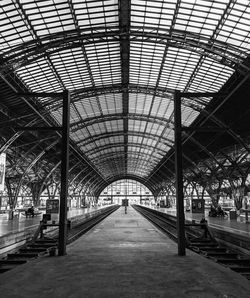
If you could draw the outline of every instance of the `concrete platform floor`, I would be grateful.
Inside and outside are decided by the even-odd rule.
[[[247,279],[232,271],[187,250],[187,256],[183,257],[177,256],[177,245],[129,206],[127,214],[123,214],[125,210],[121,207],[92,230],[67,247],[67,255],[59,257],[48,257],[29,262],[1,275],[0,280],[0,296],[5,298],[26,297],[50,297],[75,298],[90,297],[111,298],[129,297],[133,298],[142,297],[157,297],[176,298],[183,297],[188,298],[205,297],[209,298],[218,297],[225,298],[230,297],[245,298],[250,297],[250,283]]]

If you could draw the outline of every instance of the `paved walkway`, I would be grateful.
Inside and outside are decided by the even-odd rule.
[[[250,282],[243,277],[227,268],[219,265],[187,250],[187,256],[183,257],[177,256],[177,245],[158,230],[131,207],[128,208],[128,214],[124,214],[123,208],[121,207],[92,230],[67,247],[68,255],[60,257],[49,257],[27,263],[1,275],[0,282],[0,291],[5,298],[26,297],[24,298],[35,297],[86,298],[90,297],[111,298],[129,297],[134,298],[140,297],[189,298],[204,297],[211,298],[216,297],[227,298],[250,298]]]

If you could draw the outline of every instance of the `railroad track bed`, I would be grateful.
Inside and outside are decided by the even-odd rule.
[[[0,259],[0,273],[3,273],[12,269],[19,265],[25,264],[32,259],[47,256],[54,256],[57,254],[58,246],[58,224],[56,225],[57,227],[54,231],[47,233],[43,231],[46,230],[46,226],[52,226],[52,224],[43,224],[41,223],[39,227],[34,236],[33,240],[27,243],[21,248],[17,251],[13,253],[8,253],[6,257]],[[71,226],[72,227],[68,226],[67,244],[71,243],[77,239],[96,225],[113,212],[119,208],[119,206],[112,206],[106,209],[102,212],[92,217],[90,217],[81,222]]]
[[[91,229],[100,222],[112,213],[117,210],[120,206],[112,206],[114,207],[106,210],[102,213],[97,216],[87,219],[82,223],[78,224],[72,228],[68,230],[67,244],[68,244],[74,241],[80,237],[82,235]]]
[[[201,224],[193,223],[186,221],[185,225],[186,245],[187,248],[205,257],[240,274],[250,280],[250,258],[244,255],[240,252],[235,251],[222,246],[218,243],[209,230],[206,225]],[[171,215],[166,214],[143,206],[133,205],[134,209],[140,213],[146,218],[159,228],[165,233],[173,240],[177,243],[176,217]],[[206,237],[204,236],[205,230],[207,228]]]

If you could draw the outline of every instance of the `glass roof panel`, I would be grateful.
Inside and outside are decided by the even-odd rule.
[[[167,99],[169,98],[163,98],[155,96],[152,108],[150,115],[150,116],[155,117],[160,117],[166,119],[168,119],[171,115],[173,111],[173,100]]]
[[[243,76],[249,73],[249,68],[243,63],[250,51],[250,8],[249,1],[243,0],[234,1],[222,0],[168,0],[131,0],[131,19],[127,11],[121,11],[118,0],[99,1],[95,0],[59,0],[33,1],[29,0],[15,1],[3,1],[0,7],[0,35],[1,75],[7,79],[18,79],[31,92],[61,92],[66,89],[71,92],[71,138],[94,164],[104,171],[104,179],[122,173],[132,173],[146,178],[173,145],[174,136],[173,123],[173,91],[178,90],[188,92],[218,92],[237,69]],[[182,113],[182,124],[186,126],[191,125],[201,110],[209,104],[211,98],[183,98]],[[38,99],[52,118],[61,124],[62,112],[61,105],[57,100],[48,97]]]
[[[197,112],[199,111],[196,111],[188,107],[182,107],[182,123],[184,126],[188,126],[195,120],[199,113]]]
[[[174,131],[173,127],[169,128],[171,127],[167,128],[164,130],[163,137],[166,138],[171,144],[171,142],[174,143]]]
[[[9,47],[14,46],[23,42],[29,41],[34,39],[33,33],[29,31],[29,27],[23,16],[21,11],[17,8],[20,6],[16,3],[12,3],[6,0],[4,4],[1,0],[0,11],[0,25],[1,29],[0,34],[0,51],[3,52],[9,48]]]
[[[118,18],[118,0],[105,0],[105,5],[101,5],[100,1],[88,1],[74,0],[72,1],[77,20],[80,29],[100,27],[103,26],[117,26],[119,21]]]
[[[104,94],[99,96],[99,100],[103,115],[111,114],[122,113],[122,94],[120,93],[107,93],[109,94]]]
[[[100,43],[96,43],[85,46],[87,57],[88,55],[88,61],[94,82],[96,86],[101,85],[110,84],[121,83],[121,79],[120,56],[120,47],[118,42],[104,42]]]
[[[162,74],[159,82],[159,86],[166,87],[167,85],[170,89],[174,90],[176,89],[181,91],[185,90],[185,89],[199,62],[200,58],[198,54],[188,51],[184,49],[180,49],[171,47],[169,47],[165,59]]]
[[[131,41],[130,44],[130,83],[136,84],[149,85],[153,86],[156,84],[158,77],[164,51],[164,46],[148,42],[137,42]]]
[[[146,131],[145,129],[146,133],[147,133],[159,136],[159,134],[160,136],[162,132],[164,128],[164,127],[165,126],[154,123],[148,122],[147,124]]]
[[[45,1],[30,1],[23,5],[27,19],[29,20],[34,31],[36,32],[37,36],[41,36],[49,34],[56,33],[60,31],[72,30],[76,29],[76,27],[71,13],[70,6],[66,3],[61,1],[51,0]]]
[[[22,80],[28,85],[31,91],[36,92],[61,92],[62,90],[62,86],[60,82],[53,71],[49,62],[47,59],[39,59],[36,63],[30,64],[21,68],[17,71],[17,74],[20,78]]]
[[[83,138],[86,138],[90,136],[90,134],[88,130],[86,129],[81,129],[79,130],[78,130],[72,133],[70,133],[70,135],[74,141],[78,143],[79,142],[81,142]]]
[[[221,17],[226,7],[228,1],[219,1],[197,0],[190,0],[182,1],[180,7],[178,11],[175,29],[184,30],[189,32],[193,32],[207,35],[211,35],[216,28]],[[215,4],[220,2],[219,7]]]
[[[75,106],[78,111],[78,121],[83,119],[87,119],[89,117],[97,117],[101,115],[102,113],[99,106],[99,101],[97,97],[91,97],[89,98],[84,98],[74,103]],[[75,122],[72,118],[71,120],[71,124],[73,124]]]
[[[244,50],[249,50],[250,26],[249,20],[250,18],[250,6],[246,5],[246,1],[242,0],[232,3],[230,9],[231,9],[230,14],[227,15],[226,19],[220,27],[220,30],[217,38],[235,46],[243,49]]]
[[[138,93],[130,93],[129,96],[129,112],[133,114],[149,114],[150,109],[151,107],[153,96],[148,94]]]
[[[90,76],[87,68],[85,59],[83,59],[84,52],[82,48],[75,48],[73,49],[65,50],[55,54],[51,56],[51,61],[54,67],[55,71],[60,77],[65,88],[69,90],[73,90],[85,87],[91,86]]]
[[[158,27],[158,25],[161,25],[168,29],[170,28],[175,9],[175,3],[171,3],[169,0],[167,4],[162,1],[142,1],[132,0],[131,3],[132,12],[131,13],[131,24],[134,26],[142,26],[146,23],[148,23],[153,27]]]
[[[196,91],[203,92],[215,92],[220,90],[220,89],[231,75],[233,74],[233,70],[226,66],[223,66],[209,58],[204,58],[202,62],[199,66],[199,70],[197,71],[195,76],[192,81],[189,85],[188,91],[193,92],[198,92]]]

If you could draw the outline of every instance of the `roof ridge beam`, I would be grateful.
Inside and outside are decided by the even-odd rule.
[[[120,42],[121,64],[121,72],[122,90],[123,114],[128,116],[129,108],[129,97],[128,93],[129,77],[129,63],[130,41],[129,33],[130,31],[131,7],[131,0],[119,0],[119,20]],[[123,117],[124,135],[124,144],[125,166],[125,171],[127,174],[128,145],[128,134],[127,136],[128,128],[128,117]]]

